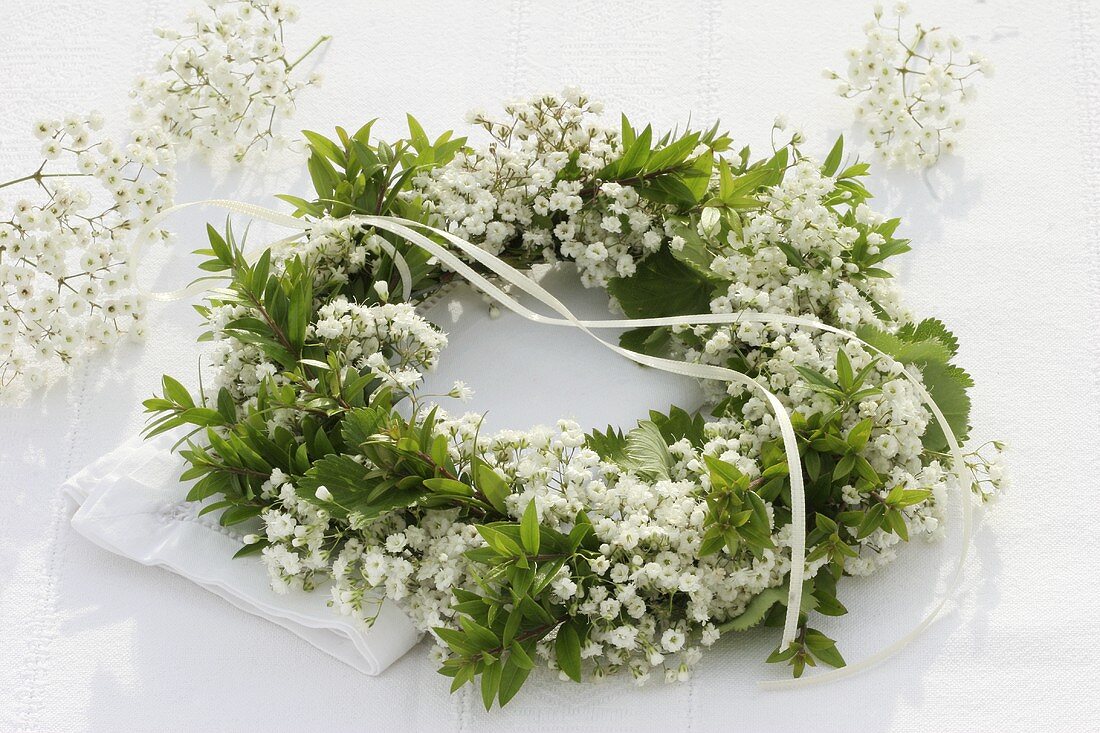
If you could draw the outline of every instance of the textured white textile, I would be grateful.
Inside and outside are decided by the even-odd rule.
[[[902,259],[902,282],[915,312],[944,319],[961,338],[963,362],[975,377],[974,437],[1006,439],[1016,488],[984,515],[962,588],[949,610],[917,643],[871,672],[827,687],[762,693],[753,682],[783,675],[762,662],[777,639],[765,631],[724,641],[705,658],[690,684],[634,689],[626,679],[582,687],[536,673],[508,709],[485,715],[472,688],[452,696],[421,645],[376,678],[362,676],[284,630],[231,607],[187,581],[104,552],[74,532],[60,487],[67,477],[135,434],[142,422],[141,405],[166,371],[194,386],[199,322],[186,302],[154,308],[148,345],[125,347],[79,369],[70,383],[0,418],[0,730],[380,730],[477,731],[536,730],[976,731],[1093,730],[1100,728],[1100,682],[1096,531],[1098,446],[1096,237],[1100,222],[1100,132],[1097,115],[1098,12],[1094,0],[921,1],[913,3],[916,16],[954,30],[998,65],[970,110],[958,157],[946,159],[926,176],[877,170],[870,182],[878,209],[902,217],[915,251]],[[302,95],[297,124],[322,132],[380,116],[379,133],[397,135],[409,110],[432,132],[459,126],[469,107],[493,108],[502,98],[576,83],[636,119],[665,126],[720,117],[737,140],[765,150],[776,113],[805,126],[810,149],[825,152],[836,133],[850,131],[850,108],[819,74],[859,40],[871,3],[606,1],[601,3],[304,1],[291,41],[303,47],[322,31],[337,36],[321,60],[327,83]],[[0,33],[0,172],[16,175],[38,164],[29,128],[35,117],[94,107],[119,120],[132,75],[156,56],[147,29],[174,21],[181,2],[7,1]],[[486,318],[474,298],[454,325],[444,302],[435,311],[453,337],[435,384],[463,378],[478,392],[470,409],[488,410],[491,427],[520,427],[571,415],[587,426],[624,424],[670,402],[690,403],[694,387],[615,360],[578,333]],[[879,576],[847,582],[841,592],[851,614],[823,626],[853,662],[889,642],[926,610],[945,554],[958,549],[953,535],[938,546],[914,546]],[[272,192],[307,192],[305,170],[289,156],[240,179],[189,165],[181,184],[180,201],[223,195],[273,205]],[[220,221],[221,212],[192,210],[173,220],[179,244],[150,258],[148,279],[165,289],[186,283],[205,220]],[[600,296],[562,286],[578,313],[600,316]]]
[[[334,612],[328,605],[324,586],[311,593],[272,593],[262,561],[256,556],[234,560],[232,555],[243,547],[243,532],[220,526],[214,514],[199,515],[200,505],[185,500],[191,482],[181,483],[177,478],[188,464],[171,449],[177,438],[169,433],[146,442],[137,436],[87,466],[63,484],[62,491],[78,506],[70,523],[81,536],[102,548],[146,565],[163,567],[198,584],[245,611],[274,622],[364,674],[377,675],[416,644],[420,636],[406,615],[392,604],[382,604],[372,625]]]

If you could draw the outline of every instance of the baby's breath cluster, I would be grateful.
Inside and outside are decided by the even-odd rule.
[[[127,139],[118,142],[105,134],[103,117],[93,113],[86,117],[71,115],[61,120],[44,119],[34,124],[34,134],[41,142],[42,161],[28,174],[0,183],[0,199],[6,206],[7,219],[0,221],[0,398],[13,399],[54,382],[79,356],[111,343],[123,335],[142,336],[143,302],[135,289],[128,256],[134,233],[173,200],[175,151],[166,135],[157,127],[134,131]],[[160,238],[160,232],[152,231],[149,237]]]
[[[415,178],[415,189],[452,232],[496,255],[506,249],[525,258],[551,262],[564,258],[576,262],[582,282],[588,287],[605,286],[611,278],[632,276],[638,259],[657,251],[667,238],[660,215],[663,206],[638,194],[637,185],[646,182],[647,172],[601,182],[599,173],[622,154],[623,142],[619,128],[610,126],[601,118],[602,106],[571,88],[559,95],[550,94],[505,105],[505,118],[497,121],[485,111],[472,112],[467,120],[488,132],[492,142],[483,147],[461,151],[449,165],[434,168]]]
[[[143,302],[133,274],[133,248],[164,238],[165,231],[145,227],[156,214],[173,205],[177,156],[189,150],[232,146],[239,160],[251,150],[264,150],[273,139],[275,121],[291,113],[296,92],[316,79],[298,80],[291,72],[323,39],[295,61],[288,60],[284,46],[284,26],[297,19],[297,9],[279,0],[224,0],[188,15],[186,31],[160,30],[158,35],[173,42],[173,49],[159,62],[157,75],[140,79],[133,93],[138,99],[133,130],[119,141],[109,135],[100,113],[36,121],[32,132],[41,144],[41,161],[33,170],[0,183],[0,233],[0,401],[15,401],[58,380],[82,356],[127,336],[143,336]],[[147,231],[146,240],[135,242],[138,231]]]
[[[638,681],[687,679],[706,647],[757,625],[779,625],[787,614],[796,541],[806,545],[796,639],[770,656],[800,675],[809,664],[845,665],[834,641],[811,626],[812,617],[844,615],[845,577],[867,575],[894,559],[905,541],[942,535],[949,492],[989,499],[1005,483],[997,444],[964,454],[965,467],[953,466],[947,437],[910,377],[930,392],[955,437],[967,440],[971,377],[954,363],[959,343],[940,320],[916,320],[902,303],[888,260],[910,250],[898,222],[870,209],[863,162],[845,160],[841,139],[822,161],[804,155],[798,135],[757,161],[716,130],[655,137],[651,128],[603,125],[596,104],[575,91],[509,104],[504,122],[473,114],[490,141],[476,149],[445,132],[433,142],[411,117],[409,140],[371,141],[369,125],[331,140],[309,133],[315,201],[285,195],[311,223],[306,238],[246,259],[239,243],[212,230],[204,270],[229,278],[206,307],[215,376],[196,398],[166,376],[163,396],[147,400],[151,435],[189,425],[190,498],[222,512],[223,524],[254,523],[242,553],[260,553],[278,593],[328,585],[334,609],[370,622],[381,603],[396,603],[437,643],[435,655],[454,689],[478,679],[486,706],[508,703],[537,665],[577,682],[623,671]],[[858,335],[858,340],[819,327],[735,320],[729,325],[643,327],[624,333],[620,344],[636,352],[735,369],[772,391],[789,413],[801,455],[798,465],[788,465],[778,422],[768,403],[744,386],[703,382],[708,415],[656,410],[630,430],[585,431],[574,422],[486,434],[481,413],[449,414],[419,391],[424,371],[437,364],[447,339],[415,309],[455,276],[411,242],[369,225],[360,213],[432,222],[509,262],[527,267],[571,260],[588,286],[603,286],[629,319],[717,313],[795,316]],[[796,526],[790,471],[802,471],[807,522]],[[959,486],[959,468],[972,472],[974,485]],[[471,398],[459,381],[446,397]]]
[[[183,29],[159,28],[155,33],[170,45],[169,51],[159,60],[153,73],[139,77],[131,94],[137,100],[132,114],[140,123],[158,123],[177,141],[187,142],[193,149],[211,152],[229,149],[240,162],[252,151],[287,142],[275,132],[277,122],[293,114],[296,95],[305,87],[321,81],[316,73],[302,78],[294,69],[329,37],[323,37],[295,59],[285,45],[285,28],[300,17],[297,7],[281,0],[206,0],[205,7],[188,13]]]
[[[826,78],[838,81],[837,93],[856,102],[855,117],[862,122],[881,159],[887,163],[915,169],[935,164],[941,154],[953,152],[965,121],[958,108],[976,97],[974,78],[978,75],[991,76],[993,69],[989,61],[979,53],[965,52],[961,39],[938,28],[926,28],[918,23],[910,30],[902,25],[909,8],[906,3],[897,3],[892,20],[885,21],[882,6],[875,7],[875,20],[865,25],[866,43],[862,48],[850,48],[846,54],[848,66],[845,74],[827,69]]]

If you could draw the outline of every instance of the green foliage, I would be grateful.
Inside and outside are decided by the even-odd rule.
[[[586,447],[596,452],[603,460],[615,463],[620,463],[625,460],[626,439],[622,431],[609,425],[604,432],[596,430],[586,435]]]
[[[647,125],[640,133],[632,127],[624,115],[622,119],[622,155],[596,174],[596,178],[603,181],[612,180],[634,187],[640,196],[655,203],[668,205],[681,210],[686,210],[696,207],[706,193],[716,153],[727,150],[731,141],[727,135],[718,132],[718,123],[707,132],[688,131],[676,137],[670,132],[655,142],[652,127]],[[705,145],[708,151],[695,157],[694,152],[699,145]]]
[[[635,429],[631,430],[626,436],[624,468],[648,479],[669,479],[673,460],[661,431],[653,421],[640,421]]]
[[[846,663],[836,647],[835,641],[815,629],[803,627],[798,636],[786,649],[776,649],[768,659],[768,663],[777,663],[784,662],[792,668],[793,674],[796,678],[800,677],[807,666],[816,666],[818,661],[833,667],[843,667]]]
[[[416,197],[408,198],[400,195],[410,191],[413,176],[420,172],[449,162],[465,145],[465,138],[453,138],[450,130],[431,142],[418,122],[409,114],[410,137],[392,143],[370,140],[373,119],[350,136],[344,128],[336,127],[336,141],[310,131],[304,131],[310,150],[308,168],[317,197],[312,201],[289,195],[279,195],[281,199],[297,207],[294,215],[315,218],[324,216],[343,217],[352,214],[392,215],[417,221],[427,221],[422,202]],[[429,290],[437,286],[442,273],[426,251],[394,235],[377,233],[391,242],[406,263],[412,276],[414,293]],[[372,262],[373,274],[364,287],[350,283],[345,293],[361,301],[371,297],[370,285],[380,280],[396,286],[398,273],[391,257],[385,253]]]
[[[704,534],[699,552],[703,557],[723,549],[731,556],[736,556],[742,544],[756,557],[762,556],[764,550],[776,548],[771,537],[772,524],[763,500],[753,489],[755,484],[733,465],[708,455],[703,456],[710,473],[710,488],[706,495],[707,513],[703,526]]]
[[[704,313],[708,312],[714,286],[695,270],[676,259],[669,250],[663,249],[642,262],[632,277],[613,279],[608,286],[608,291],[618,302],[627,316],[631,318],[657,317]]]
[[[856,335],[902,363],[918,365],[926,388],[941,411],[959,442],[964,443],[970,432],[969,418],[971,403],[967,390],[973,386],[973,380],[967,372],[949,362],[957,355],[958,341],[938,319],[927,319],[918,323],[905,324],[893,334],[870,327],[860,328]],[[941,453],[948,448],[947,439],[938,423],[932,420],[923,437],[924,448]]]
[[[931,362],[921,366],[925,387],[942,412],[957,440],[961,445],[969,438],[971,401],[967,390],[973,386],[973,380],[966,371],[955,365]],[[945,451],[949,448],[947,438],[937,422],[931,422],[923,438],[924,447],[932,451]]]
[[[532,669],[536,643],[553,634],[555,654],[559,667],[578,683],[582,678],[580,651],[589,631],[585,621],[570,615],[569,609],[554,600],[549,586],[563,566],[571,569],[571,575],[583,586],[595,577],[587,562],[600,554],[587,517],[579,513],[569,535],[540,524],[534,502],[528,503],[520,522],[503,521],[475,526],[488,546],[466,552],[467,558],[477,565],[478,592],[455,589],[455,603],[460,629],[435,628],[436,635],[447,645],[452,655],[444,662],[439,672],[453,678],[452,691],[480,677],[481,698],[487,710],[497,701],[502,707],[512,699]]]
[[[631,470],[649,477],[667,477],[672,460],[667,447],[685,438],[696,448],[701,448],[704,442],[704,421],[700,414],[693,415],[676,406],[671,406],[667,414],[651,409],[649,420],[639,421],[636,428],[625,435],[621,430],[610,426],[603,432],[596,430],[586,435],[586,447],[596,452],[603,460],[618,464],[626,470]]]
[[[697,413],[693,416],[682,408],[672,405],[666,415],[651,409],[649,421],[657,427],[665,441],[670,445],[686,438],[695,448],[702,448],[704,441],[704,427],[705,423],[701,415]]]
[[[723,633],[745,631],[767,621],[777,609],[785,613],[789,595],[789,584],[785,584],[764,590],[752,599],[741,614],[723,623],[720,628]],[[808,580],[804,583],[799,612],[805,614],[817,609],[819,602],[815,594],[815,580]]]
[[[309,144],[310,154],[307,165],[317,196],[317,200],[311,201],[285,195],[279,197],[296,206],[298,215],[343,217],[353,213],[383,214],[388,212],[417,215],[419,211],[415,205],[407,205],[397,197],[417,171],[447,163],[465,144],[465,138],[453,138],[450,130],[431,142],[418,122],[409,114],[410,137],[391,143],[380,141],[372,144],[370,137],[374,119],[350,135],[341,127],[336,127],[337,141],[311,131],[302,131]]]

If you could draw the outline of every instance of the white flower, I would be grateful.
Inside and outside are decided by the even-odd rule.
[[[686,640],[682,632],[672,629],[663,633],[661,640],[661,645],[666,651],[672,653],[680,651],[683,647]]]
[[[608,635],[608,641],[614,646],[620,649],[631,650],[636,647],[637,642],[638,628],[630,626],[620,626],[613,629]]]
[[[456,398],[463,402],[469,402],[475,392],[461,380],[456,380],[453,385],[451,390],[449,396]]]

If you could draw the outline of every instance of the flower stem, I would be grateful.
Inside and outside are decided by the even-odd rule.
[[[36,172],[31,174],[0,183],[0,189],[19,184],[28,181],[34,181],[39,182],[43,179],[48,178],[71,177],[81,177],[91,175],[91,174],[75,172],[61,173],[43,173],[41,166]]]
[[[291,71],[321,45],[331,40],[331,35],[322,35],[301,55],[294,61],[287,65],[287,72]]]

